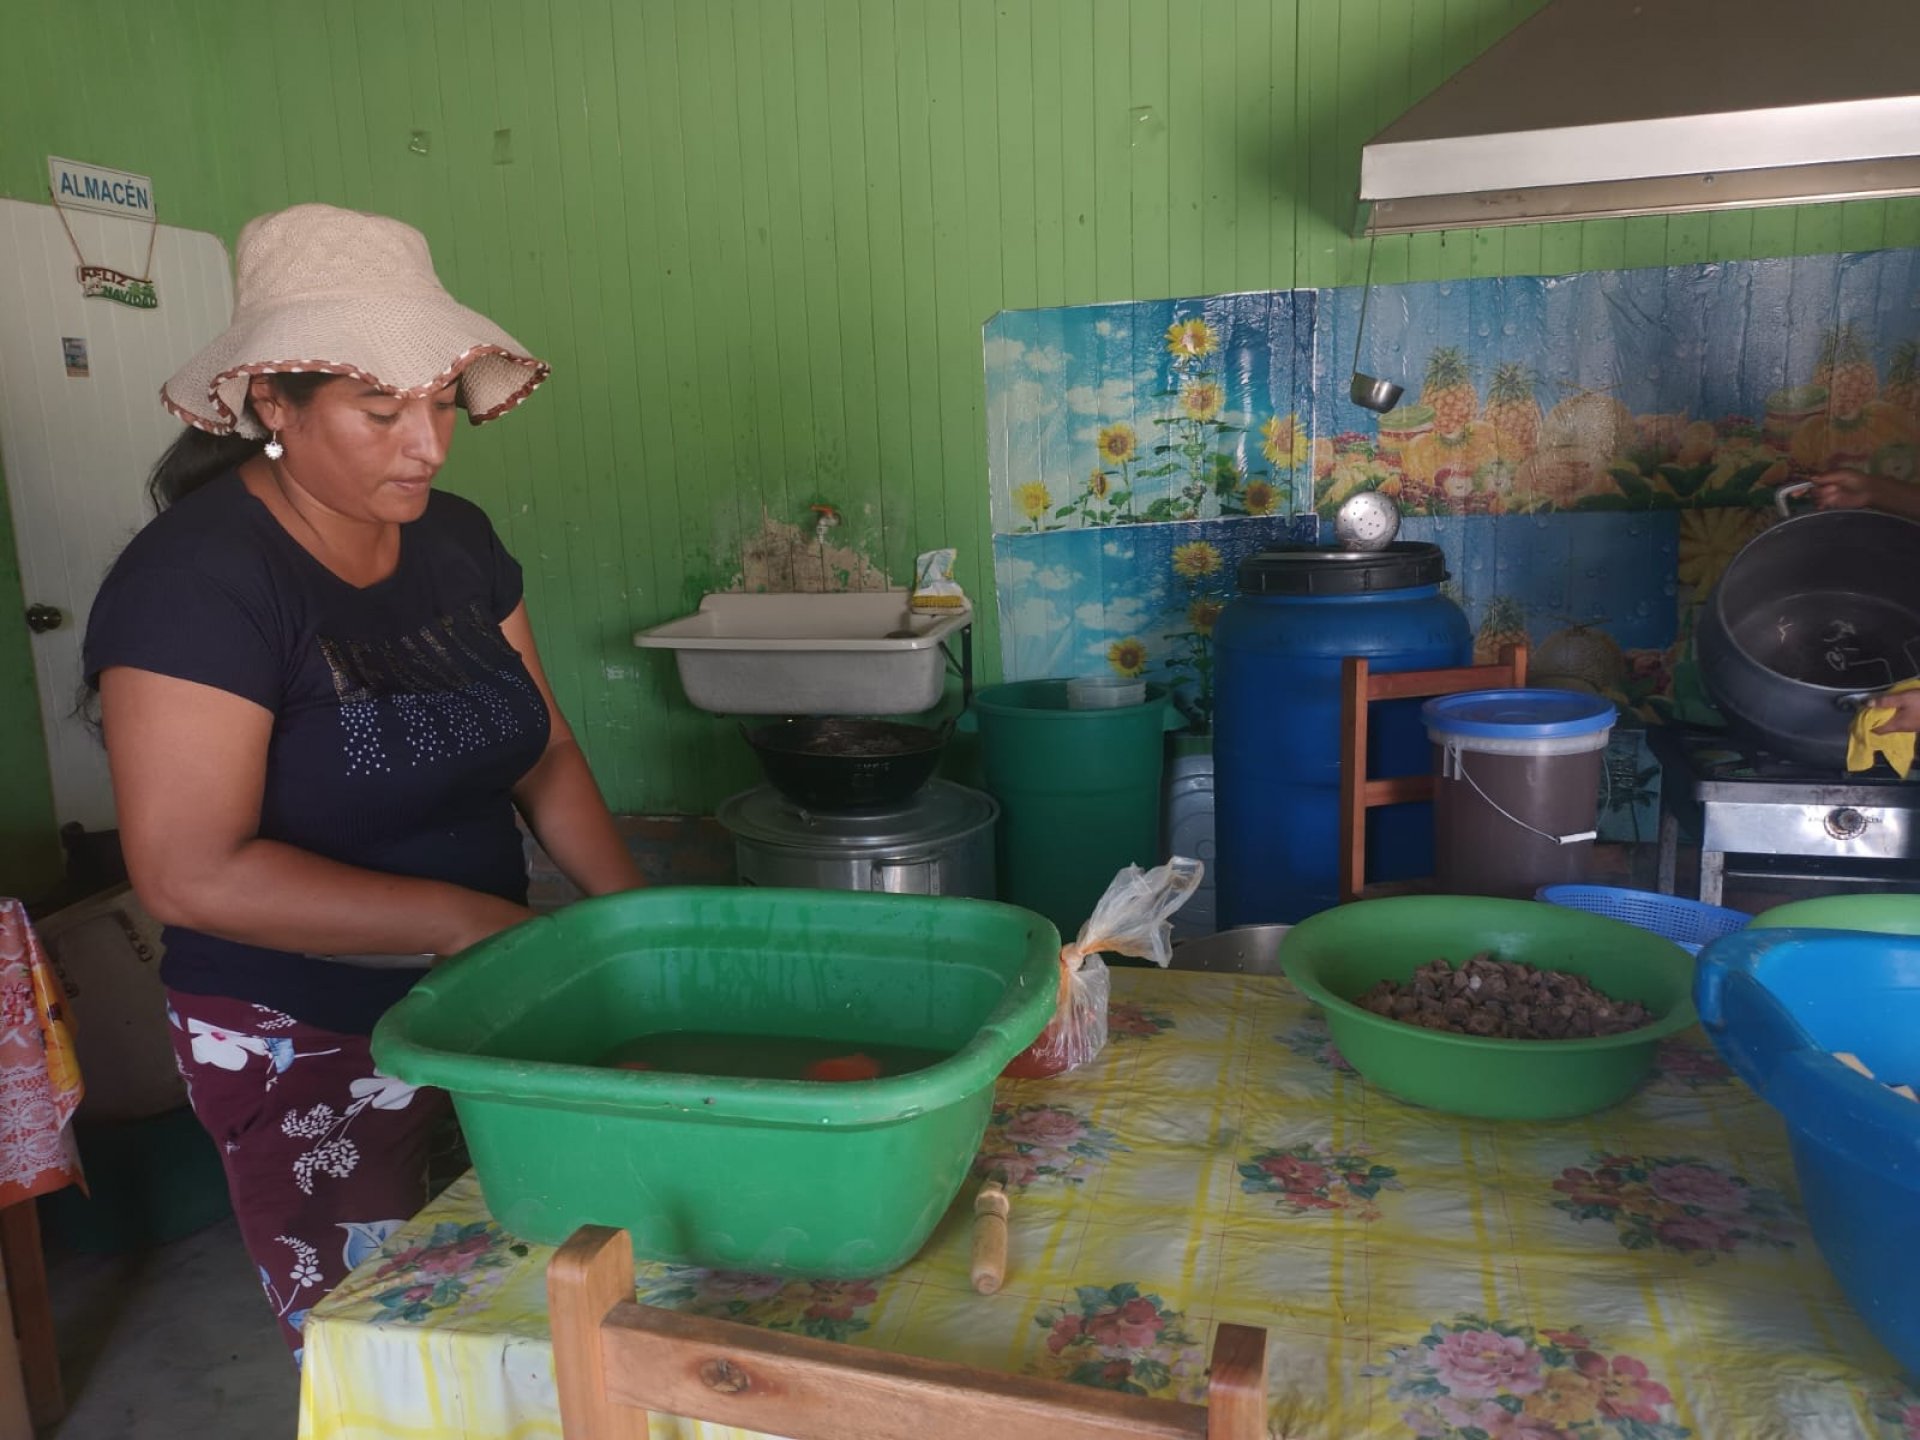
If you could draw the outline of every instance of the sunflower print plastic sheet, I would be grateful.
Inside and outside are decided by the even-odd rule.
[[[1221,1320],[1267,1326],[1272,1350],[1271,1434],[1286,1437],[1455,1437],[1459,1440],[1909,1440],[1920,1435],[1920,1404],[1831,1281],[1799,1213],[1785,1137],[1769,1109],[1735,1080],[1696,1033],[1662,1047],[1655,1076],[1625,1105],[1560,1124],[1474,1124],[1419,1110],[1368,1086],[1338,1054],[1318,1013],[1282,980],[1118,970],[1109,1047],[1089,1068],[1052,1081],[1002,1083],[976,1171],[1003,1174],[1014,1195],[1008,1284],[984,1299],[969,1289],[970,1186],[911,1265],[876,1281],[806,1283],[669,1266],[642,1267],[641,1300],[787,1331],[1164,1397],[1201,1398],[1209,1337]],[[301,1433],[308,1440],[560,1436],[542,1289],[549,1248],[521,1244],[493,1224],[469,1175],[371,1256],[307,1322]],[[732,1432],[656,1416],[655,1439]]]

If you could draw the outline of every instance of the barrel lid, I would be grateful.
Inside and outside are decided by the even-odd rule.
[[[1609,729],[1617,722],[1615,704],[1599,696],[1575,691],[1531,688],[1477,691],[1439,697],[1426,702],[1422,709],[1423,720],[1432,730],[1465,738],[1500,739],[1557,739],[1591,735]]]
[[[1307,545],[1289,545],[1258,553],[1241,562],[1237,574],[1239,591],[1252,595],[1333,596],[1363,594],[1439,584],[1447,579],[1444,555],[1438,546],[1428,542],[1400,542],[1369,552],[1342,551]]]
[[[834,811],[807,811],[768,784],[730,797],[717,810],[718,822],[738,839],[815,852],[864,853],[953,841],[993,823],[999,813],[995,800],[981,792],[935,778],[905,801],[892,806]]]

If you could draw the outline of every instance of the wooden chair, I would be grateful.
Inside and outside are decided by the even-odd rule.
[[[66,1407],[43,1247],[35,1200],[27,1199],[0,1210],[0,1264],[5,1270],[6,1306],[0,1309],[0,1326],[11,1320],[10,1335],[36,1427],[49,1427],[65,1417]]]
[[[1143,1440],[1264,1440],[1266,1433],[1266,1331],[1226,1323],[1217,1328],[1205,1407],[1108,1392],[1072,1384],[998,1374],[958,1364],[844,1345],[638,1304],[630,1240],[624,1231],[583,1226],[555,1255],[547,1271],[551,1328],[563,1433],[568,1440],[647,1440],[649,1411],[801,1440],[1080,1440],[1135,1436]]]
[[[1526,685],[1528,656],[1524,646],[1504,649],[1498,662],[1488,665],[1428,670],[1374,673],[1365,657],[1348,657],[1342,664],[1342,706],[1340,895],[1343,903],[1360,899],[1365,891],[1365,853],[1368,810],[1387,805],[1432,801],[1436,784],[1431,773],[1381,779],[1372,778],[1367,772],[1370,708],[1374,702],[1448,695],[1481,689],[1522,688]]]
[[[32,1413],[22,1355],[13,1324],[8,1323],[4,1311],[0,1311],[0,1436],[12,1440],[27,1440],[35,1434],[36,1426]],[[0,1292],[11,1302],[11,1288],[5,1275],[0,1273]]]

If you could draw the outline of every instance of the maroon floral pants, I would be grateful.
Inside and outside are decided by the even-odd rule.
[[[305,1316],[347,1273],[426,1203],[430,1149],[450,1109],[442,1091],[417,1089],[375,1070],[367,1037],[326,1031],[248,1001],[168,991],[173,1046],[196,1116],[221,1149],[234,1212],[270,1305],[298,1361]]]

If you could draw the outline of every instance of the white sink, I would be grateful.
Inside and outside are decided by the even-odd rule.
[[[947,658],[941,644],[972,621],[968,607],[935,615],[911,612],[905,589],[874,592],[753,594],[721,593],[704,596],[698,612],[634,634],[635,646],[674,650],[683,686],[692,705],[714,713],[737,715],[874,715],[919,713],[933,708],[942,698]]]

